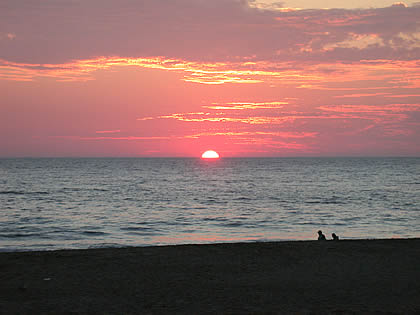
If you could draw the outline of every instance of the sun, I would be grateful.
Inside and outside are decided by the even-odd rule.
[[[212,150],[207,150],[207,151],[203,153],[201,157],[204,159],[218,159],[220,157],[218,153]]]

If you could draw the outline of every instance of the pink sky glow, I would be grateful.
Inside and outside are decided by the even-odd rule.
[[[223,157],[284,156],[420,156],[420,3],[375,1],[370,6],[335,8],[330,1],[216,0],[132,0],[18,1],[0,1],[0,157],[77,156],[199,157],[206,150],[213,149]]]

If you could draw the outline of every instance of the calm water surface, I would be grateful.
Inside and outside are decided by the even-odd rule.
[[[315,239],[317,230],[322,229],[329,239],[333,231],[342,238],[367,238],[420,237],[420,158],[225,158],[213,161],[190,158],[158,158],[102,158],[60,159],[0,159],[0,251],[123,246],[131,246],[238,241],[294,240]]]

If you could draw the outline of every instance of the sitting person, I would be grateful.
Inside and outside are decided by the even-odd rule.
[[[332,233],[332,240],[334,241],[338,241],[339,239],[339,237],[334,233]]]
[[[325,241],[326,239],[325,235],[323,234],[321,230],[319,230],[318,233],[318,240],[321,241]]]

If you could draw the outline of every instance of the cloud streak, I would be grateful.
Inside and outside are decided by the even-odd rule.
[[[114,69],[118,67],[134,67],[178,72],[183,76],[182,80],[186,82],[215,85],[230,83],[245,83],[252,84],[259,83],[293,85],[306,89],[345,90],[355,90],[397,87],[420,88],[420,60],[405,61],[387,60],[376,60],[362,61],[355,63],[323,63],[313,64],[309,63],[303,64],[257,62],[247,63],[221,63],[209,64],[170,59],[166,59],[162,57],[139,58],[101,57],[96,59],[75,61],[70,63],[57,65],[51,64],[27,64],[11,62],[0,60],[0,79],[23,81],[31,81],[40,77],[53,78],[59,81],[84,81],[93,80],[96,71]],[[371,80],[370,86],[362,87],[358,86],[352,87],[353,82]],[[336,84],[340,82],[341,86]]]

